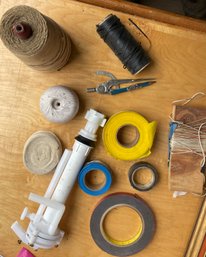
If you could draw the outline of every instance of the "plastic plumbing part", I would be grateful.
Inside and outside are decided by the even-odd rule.
[[[111,185],[112,179],[111,174],[107,166],[104,164],[98,161],[94,161],[87,163],[82,169],[79,174],[78,179],[79,185],[82,190],[86,193],[93,196],[97,196],[103,194],[108,191]],[[92,171],[95,171],[93,170],[97,170],[102,172],[105,176],[105,180],[102,186],[101,186],[96,189],[92,189],[86,182],[86,175]]]
[[[156,121],[151,122],[149,123],[144,117],[137,113],[133,111],[122,111],[110,117],[105,126],[103,132],[103,142],[106,149],[111,155],[117,159],[126,160],[134,160],[145,157],[149,156],[151,153],[151,149],[153,142],[156,130],[157,125]],[[130,125],[136,128],[139,134],[139,139],[135,143],[135,144],[130,147],[122,145],[119,141],[117,137],[118,131],[123,127],[127,126]]]
[[[36,213],[29,213],[27,208],[24,209],[21,216],[21,221],[26,217],[30,219],[29,225],[26,231],[23,229],[17,221],[11,227],[20,240],[36,249],[41,248],[48,249],[53,247],[59,245],[64,235],[64,232],[58,228],[61,219],[65,210],[65,203],[72,189],[81,168],[94,145],[97,137],[96,133],[99,127],[100,126],[104,126],[106,120],[104,115],[92,109],[90,109],[86,114],[87,123],[83,129],[81,129],[75,140],[72,151],[66,149],[63,154],[63,155],[58,164],[55,172],[44,196],[40,196],[32,193],[30,193],[29,198],[30,200],[40,204],[40,205]]]

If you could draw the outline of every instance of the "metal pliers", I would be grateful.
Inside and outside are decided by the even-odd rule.
[[[134,79],[117,79],[112,73],[104,71],[97,71],[96,74],[106,76],[111,78],[111,79],[98,85],[96,88],[87,88],[87,92],[96,92],[102,94],[109,94],[113,95],[125,92],[139,88],[142,88],[150,85],[156,82],[157,81],[153,78],[149,78],[143,79],[144,78]],[[120,87],[121,84],[133,83],[134,82],[141,82],[143,83],[138,83],[131,85],[127,87],[121,88]]]

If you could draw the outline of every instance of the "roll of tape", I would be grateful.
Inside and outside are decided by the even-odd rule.
[[[54,169],[58,163],[61,157],[62,153],[62,147],[60,142],[56,135],[51,132],[45,131],[39,131],[33,134],[32,134],[26,142],[24,146],[23,155],[23,161],[24,165],[27,169],[28,170],[35,174],[43,175],[44,174],[48,173]]]
[[[104,164],[98,161],[94,161],[87,163],[82,169],[79,174],[78,178],[78,182],[81,189],[86,193],[93,196],[97,196],[103,194],[108,191],[111,185],[112,179],[111,174],[107,166]],[[86,175],[90,172],[95,170],[97,170],[102,172],[105,176],[105,180],[103,185],[99,188],[95,190],[89,187],[86,182]]]
[[[91,217],[90,224],[90,229],[93,239],[98,246],[104,251],[112,255],[117,256],[128,256],[137,253],[145,248],[151,240],[154,234],[156,226],[154,216],[151,210],[145,202],[133,195],[128,193],[116,193],[107,196],[102,200],[94,210]],[[104,230],[103,223],[105,218],[109,211],[120,206],[126,206],[131,208],[137,212],[140,216],[142,220],[142,223],[134,237],[128,240],[124,241],[119,241],[114,239],[107,235],[106,231]]]
[[[45,91],[42,95],[40,99],[40,110],[49,121],[57,123],[65,123],[69,121],[74,118],[77,113],[79,109],[79,100],[77,94],[71,89],[65,86],[58,85],[60,86],[55,86],[51,87]]]
[[[117,159],[126,160],[134,160],[145,157],[150,155],[151,151],[150,150],[152,146],[156,129],[157,123],[154,121],[150,123],[141,115],[133,111],[124,111],[113,115],[107,122],[104,128],[103,133],[103,142],[105,147],[110,154]],[[139,138],[137,142],[133,146],[129,147],[124,146],[118,141],[117,136],[119,129],[128,125],[134,126],[138,130],[139,134]]]
[[[141,162],[133,164],[129,170],[128,175],[131,186],[136,189],[140,191],[147,191],[154,187],[158,180],[158,173],[155,167],[149,163],[147,162]],[[146,169],[150,171],[151,175],[151,179],[148,183],[144,184],[142,184],[135,180],[135,176],[141,169]]]

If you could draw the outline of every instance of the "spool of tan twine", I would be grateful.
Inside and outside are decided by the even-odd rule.
[[[53,71],[58,70],[65,66],[69,59],[71,51],[71,42],[69,36],[65,32],[58,24],[48,17],[42,14],[34,8],[27,6],[22,5],[11,8],[2,16],[0,27],[0,36],[4,44],[9,50],[26,64],[31,67],[37,70],[46,71]]]

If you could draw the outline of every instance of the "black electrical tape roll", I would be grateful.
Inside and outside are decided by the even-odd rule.
[[[116,194],[111,194],[104,198],[103,199],[94,210],[91,217],[90,224],[90,229],[92,237],[96,244],[104,251],[111,255],[118,256],[129,256],[138,253],[146,247],[153,237],[156,228],[155,219],[152,211],[149,207],[143,200],[132,194],[126,193],[114,193]],[[142,222],[142,232],[136,237],[135,235],[136,240],[128,240],[129,244],[119,244],[114,242],[115,240],[112,241],[110,237],[105,233],[103,226],[103,222],[106,215],[110,210],[120,206],[124,206],[129,207],[136,211],[140,215]]]
[[[136,41],[136,40],[124,26],[120,21],[120,19],[116,16],[111,14],[105,18],[103,22],[99,23],[97,26],[97,31],[100,36],[105,42],[112,50],[119,59],[120,59],[126,69],[127,68],[133,75],[138,73],[150,64],[150,58],[146,52],[145,52],[140,43]]]
[[[140,191],[147,191],[154,187],[158,180],[158,173],[155,167],[149,163],[145,162],[141,162],[133,164],[129,170],[128,175],[131,186],[136,189]],[[139,181],[135,181],[134,177],[136,173],[142,169],[144,168],[148,169],[151,173],[152,177],[150,181],[148,183],[144,184],[141,184],[137,182]]]

